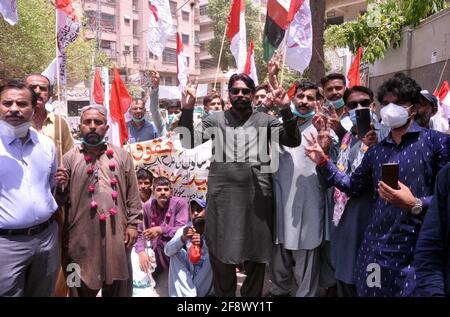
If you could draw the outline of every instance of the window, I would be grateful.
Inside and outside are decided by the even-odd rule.
[[[344,17],[342,16],[337,16],[339,17],[335,17],[327,18],[326,20],[326,24],[329,25],[339,25],[343,23],[344,23]]]
[[[149,59],[157,60],[158,58],[159,57],[153,54],[153,53],[149,51]]]
[[[188,68],[190,64],[190,57],[186,57],[187,63]]]
[[[177,2],[175,1],[170,1],[170,5],[171,15],[174,17],[176,17],[177,6]]]
[[[199,9],[200,15],[202,16],[207,15],[207,4],[203,4],[205,5],[201,5]]]
[[[133,48],[133,62],[135,63],[139,63],[139,47],[138,45],[134,45]]]
[[[200,45],[200,34],[199,36],[200,32],[199,31],[195,31],[194,34],[194,44],[196,45]]]
[[[200,63],[200,68],[204,69],[207,68],[215,68],[217,66],[217,62],[216,64],[213,59],[208,59],[206,60],[201,60]]]
[[[124,18],[124,23],[126,26],[130,26],[130,24],[131,20],[129,16],[125,15]]]
[[[115,16],[113,15],[108,14],[104,13],[101,13],[101,19],[100,23],[102,32],[103,31],[110,32],[114,32],[115,30]],[[97,16],[95,11],[86,11],[86,15],[88,18],[88,22],[89,26],[95,30],[96,25],[97,21]]]
[[[133,29],[132,34],[133,32],[133,37],[139,37],[138,24],[138,20],[133,20]]]
[[[126,55],[130,54],[131,52],[131,46],[129,44],[125,44],[124,47],[124,49],[123,54]]]
[[[189,45],[189,35],[185,34],[182,34],[182,40],[183,44]]]
[[[133,11],[138,11],[138,2],[137,0],[133,0],[132,3],[132,7]]]
[[[165,48],[163,52],[163,62],[172,63],[176,63],[176,49],[169,48]]]
[[[199,53],[195,53],[195,68],[199,68],[200,66],[200,59],[199,55],[200,55]]]
[[[182,19],[185,21],[189,21],[189,12],[186,12],[182,11]]]
[[[172,77],[165,77],[164,80],[164,84],[167,86],[173,86],[173,82]]]

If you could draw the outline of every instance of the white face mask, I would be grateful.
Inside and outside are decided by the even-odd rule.
[[[181,115],[181,113],[177,113],[179,114],[170,114],[168,117],[168,124],[171,124],[176,121],[180,119]]]
[[[32,125],[31,121],[28,121],[21,124],[17,126],[13,126],[3,120],[0,120],[0,135],[3,135],[15,138],[22,138],[26,137],[29,129]]]
[[[380,112],[381,117],[384,124],[388,127],[393,129],[398,128],[403,126],[407,123],[409,116],[408,110],[405,108],[401,106],[391,103],[382,108]]]

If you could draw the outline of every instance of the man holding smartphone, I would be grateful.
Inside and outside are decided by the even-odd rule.
[[[438,132],[421,128],[414,120],[421,89],[413,79],[400,73],[382,84],[378,92],[378,99],[382,105],[381,116],[384,124],[392,129],[390,134],[378,144],[371,147],[364,156],[358,168],[350,176],[340,171],[328,158],[314,137],[305,136],[309,144],[306,150],[307,155],[318,165],[318,170],[327,181],[348,195],[356,197],[365,192],[378,188],[374,207],[374,213],[369,222],[357,259],[354,275],[358,296],[412,296],[415,286],[415,271],[412,265],[414,250],[424,213],[429,206],[433,192],[435,179],[438,172],[448,161],[448,152],[449,140],[448,136]],[[399,189],[393,189],[381,181],[382,163],[399,162]]]

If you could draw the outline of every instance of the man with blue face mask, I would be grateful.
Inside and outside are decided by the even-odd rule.
[[[141,142],[151,140],[156,138],[159,136],[156,128],[154,124],[148,121],[145,117],[146,108],[145,108],[143,100],[139,98],[133,102],[130,111],[132,117],[131,121],[127,122],[127,126],[129,134],[128,143],[134,143]]]
[[[273,175],[273,179],[276,202],[275,247],[272,254],[271,267],[271,277],[272,285],[269,296],[289,296],[292,288],[296,284],[295,297],[312,297],[317,295],[319,284],[319,248],[323,240],[324,212],[324,190],[318,179],[314,164],[305,157],[304,140],[301,145],[293,148],[279,145],[279,168]],[[312,120],[321,98],[318,86],[310,82],[299,83],[291,104],[291,111],[297,119],[297,128],[300,133],[317,135],[317,131],[313,125]]]
[[[413,264],[414,251],[419,232],[433,194],[436,177],[440,169],[448,163],[449,139],[448,135],[420,127],[414,120],[420,100],[420,87],[412,78],[400,73],[382,84],[378,92],[378,99],[383,106],[381,110],[381,117],[384,124],[391,128],[389,135],[379,143],[370,147],[365,154],[360,164],[350,176],[344,173],[330,161],[315,139],[307,137],[309,145],[306,150],[307,154],[318,166],[318,172],[332,185],[352,197],[358,197],[370,190],[376,190],[374,206],[367,208],[374,208],[373,215],[370,219],[361,244],[354,269],[354,277],[358,296],[370,296],[405,297],[413,295],[416,282],[415,270]],[[382,165],[388,163],[398,163],[398,180],[397,188],[392,188],[382,181]]]

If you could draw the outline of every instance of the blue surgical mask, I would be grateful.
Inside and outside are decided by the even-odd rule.
[[[356,115],[356,110],[358,109],[353,109],[349,111],[349,117],[353,125],[356,126],[357,122]]]
[[[91,147],[95,147],[102,144],[106,143],[106,139],[104,137],[102,140],[95,144],[91,144],[87,142],[83,137],[81,141],[84,145]]]
[[[142,122],[145,120],[145,117],[143,117],[140,119],[138,119],[134,117],[132,117],[132,120],[137,123]]]
[[[333,104],[334,107],[336,111],[337,110],[341,108],[345,105],[344,99],[342,98],[339,99],[335,101],[331,101],[327,99],[326,100],[326,104],[328,108],[331,108],[331,104]]]
[[[295,106],[291,103],[290,108],[292,113],[296,116],[305,120],[307,120],[311,118],[315,115],[315,111],[314,110],[309,112],[305,114],[303,114],[299,113]]]

